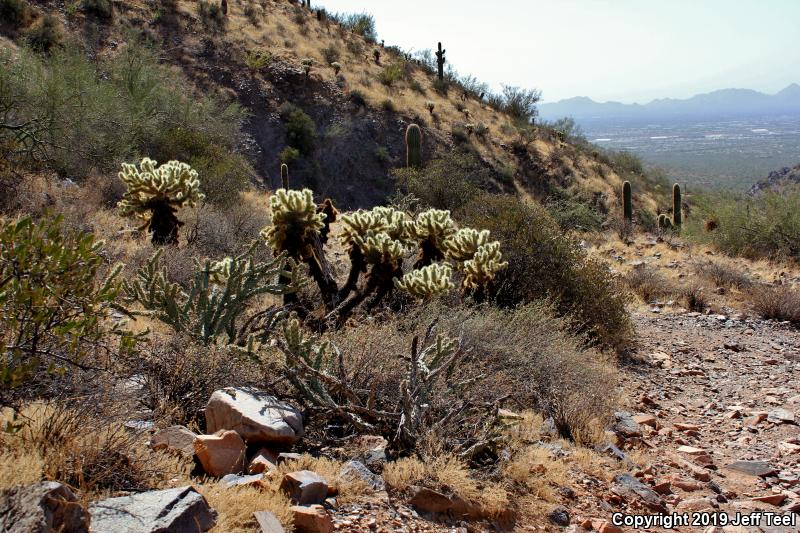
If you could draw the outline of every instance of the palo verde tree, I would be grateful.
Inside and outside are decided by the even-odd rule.
[[[128,188],[118,206],[123,216],[135,216],[143,220],[145,224],[140,228],[149,230],[152,234],[152,241],[155,245],[178,244],[178,229],[184,224],[175,216],[178,209],[185,206],[193,206],[206,197],[200,191],[200,183],[197,172],[187,164],[177,161],[172,161],[157,167],[157,161],[144,157],[138,169],[132,164],[124,164],[119,176]]]

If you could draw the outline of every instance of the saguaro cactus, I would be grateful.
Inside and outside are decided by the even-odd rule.
[[[421,166],[422,162],[422,135],[420,127],[415,124],[410,124],[407,128],[405,138],[407,154],[407,167],[412,167],[417,168]]]
[[[629,181],[625,181],[623,184],[623,212],[625,221],[631,222],[633,217],[632,198],[632,190],[631,185]]]
[[[289,190],[289,186],[288,165],[286,164],[281,164],[280,173],[281,171],[281,181],[283,189]]]
[[[227,15],[228,11],[228,4],[227,0],[221,0],[221,4],[220,4],[223,15]]]
[[[436,52],[438,72],[438,78],[441,82],[444,78],[444,65],[446,60],[444,56],[445,56],[446,50],[442,49],[442,45],[440,41],[438,44],[438,51]]]
[[[681,190],[680,185],[676,183],[673,187],[673,223],[676,227],[681,226],[682,222],[682,211]]]

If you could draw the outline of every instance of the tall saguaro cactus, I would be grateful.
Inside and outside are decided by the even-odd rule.
[[[281,164],[281,170],[280,168],[281,176],[281,183],[283,189],[289,190],[289,186],[288,165],[286,164]]]
[[[682,225],[682,207],[681,190],[680,185],[676,183],[673,187],[673,224],[677,227]]]
[[[227,0],[221,0],[221,4],[220,5],[223,15],[227,15],[228,11],[228,4]]]
[[[420,127],[415,124],[410,124],[407,128],[405,138],[407,154],[407,166],[417,168],[421,166],[422,162],[422,135]]]
[[[626,222],[632,222],[633,215],[632,200],[632,190],[631,185],[629,181],[625,181],[623,184],[623,210],[624,218]]]
[[[438,44],[438,49],[436,53],[437,60],[438,74],[438,78],[441,82],[444,78],[444,65],[446,60],[444,56],[445,56],[446,50],[442,49],[442,45],[440,41]]]

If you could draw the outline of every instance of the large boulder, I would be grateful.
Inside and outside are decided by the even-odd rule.
[[[207,432],[214,433],[223,429],[236,431],[248,444],[259,443],[290,445],[296,442],[303,434],[302,414],[293,407],[261,391],[249,388],[226,388],[214,392],[205,409]]]
[[[32,485],[18,486],[0,492],[0,532],[13,533],[89,533],[90,515],[80,504],[70,489],[59,483],[51,481]]]
[[[92,533],[166,533],[205,532],[215,526],[217,514],[208,504],[204,497],[191,486],[147,492],[122,497],[112,498],[92,503],[89,508],[92,519]]]
[[[240,435],[234,431],[220,431],[213,435],[200,435],[195,438],[194,443],[195,454],[206,473],[214,477],[220,477],[230,474],[238,474],[244,470],[246,462],[246,446]]]

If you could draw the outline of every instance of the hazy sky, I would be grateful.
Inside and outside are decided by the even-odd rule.
[[[792,82],[800,82],[800,46],[797,39],[800,20],[800,0],[403,0],[316,0],[329,11],[368,12],[375,17],[380,38],[409,50],[434,48],[441,39],[449,62],[461,73],[470,73],[497,88],[502,84],[541,88],[545,102],[575,96],[588,96],[599,101],[646,102],[659,97],[684,97],[721,88],[751,88],[773,94]]]

